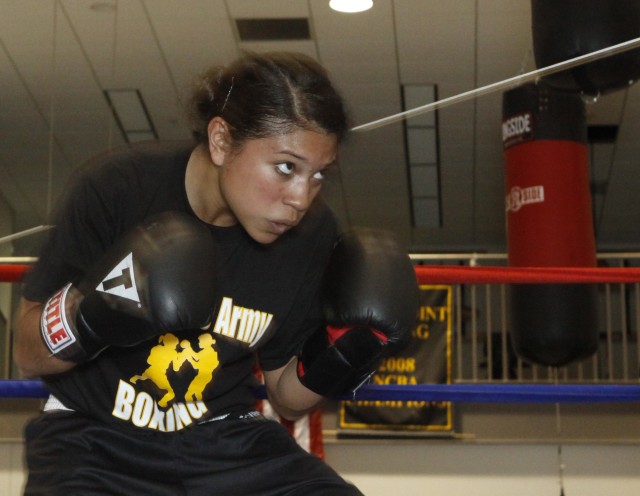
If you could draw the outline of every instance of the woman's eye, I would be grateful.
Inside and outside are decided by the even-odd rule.
[[[318,171],[313,174],[313,178],[317,180],[323,180],[325,177],[325,171],[323,170],[319,171]]]
[[[276,167],[279,173],[283,174],[284,175],[290,175],[294,172],[294,168],[293,164],[286,162],[277,165]]]

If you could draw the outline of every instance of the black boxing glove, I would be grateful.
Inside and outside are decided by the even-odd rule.
[[[167,332],[200,327],[208,323],[215,301],[215,247],[213,238],[206,226],[189,216],[167,211],[135,228],[112,246],[79,284],[67,284],[46,302],[41,319],[41,331],[45,344],[56,358],[79,363],[92,359],[109,346],[132,346]]]
[[[342,235],[336,245],[323,280],[322,295],[326,326],[315,331],[305,343],[298,359],[298,377],[302,384],[309,389],[324,396],[353,392],[371,377],[385,356],[398,349],[408,341],[417,318],[419,306],[419,291],[416,274],[410,259],[390,232],[370,229],[357,229]]]

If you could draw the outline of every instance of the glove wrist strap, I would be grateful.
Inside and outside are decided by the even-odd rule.
[[[41,316],[40,325],[41,335],[44,343],[54,357],[59,359],[78,363],[86,361],[89,357],[80,342],[80,337],[73,318],[81,298],[75,288],[69,283],[58,291],[46,302]]]

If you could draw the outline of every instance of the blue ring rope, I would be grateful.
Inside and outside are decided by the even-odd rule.
[[[640,402],[640,385],[586,385],[564,384],[559,385],[537,384],[448,384],[392,385],[367,385],[362,387],[353,395],[343,395],[335,399],[362,401],[439,401],[462,402],[503,403],[599,403]],[[35,380],[0,380],[0,398],[46,398],[48,394],[43,382]],[[256,397],[265,399],[267,395],[263,386],[256,390]]]
[[[41,381],[33,380],[0,380],[0,398],[46,398],[49,394],[44,385]]]

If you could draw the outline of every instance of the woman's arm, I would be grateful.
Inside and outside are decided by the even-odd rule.
[[[295,356],[288,364],[278,369],[263,372],[266,387],[269,401],[276,411],[283,417],[289,420],[295,420],[303,416],[314,408],[323,400],[323,396],[317,394],[303,386],[299,380],[296,371],[298,360]]]
[[[54,358],[44,343],[41,335],[40,318],[45,304],[21,298],[14,323],[15,335],[13,345],[13,358],[21,374],[27,378],[36,378],[41,376],[66,372],[74,367],[75,363]]]

